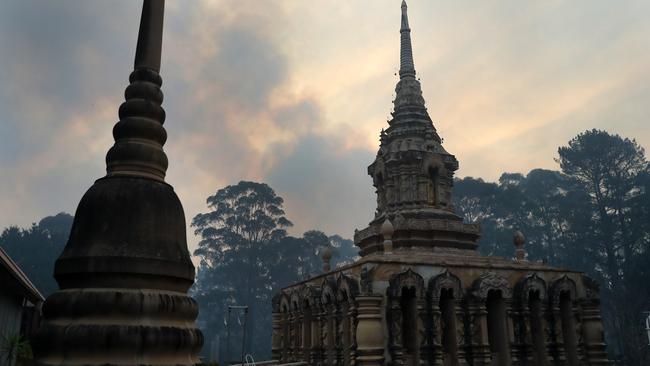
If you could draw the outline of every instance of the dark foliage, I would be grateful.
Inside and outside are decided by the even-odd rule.
[[[601,284],[602,310],[611,355],[629,365],[650,365],[647,342],[641,321],[641,312],[650,309],[650,248],[650,204],[648,164],[643,149],[634,141],[602,131],[592,130],[580,134],[558,149],[561,171],[534,169],[527,175],[504,173],[497,183],[487,183],[479,179],[467,178],[457,181],[455,190],[456,208],[468,221],[481,221],[483,234],[480,244],[480,251],[485,255],[513,256],[512,236],[514,230],[521,230],[527,238],[526,249],[530,260],[548,261],[552,265],[584,271]]]
[[[56,215],[43,218],[38,224],[34,223],[30,228],[24,229],[13,226],[6,228],[0,236],[0,245],[20,267],[44,296],[47,296],[59,288],[53,277],[54,262],[58,257],[66,244],[74,217],[65,213],[60,213]]]
[[[249,307],[247,323],[247,338],[246,353],[252,353],[257,360],[270,357],[271,317],[271,297],[283,287],[321,272],[322,264],[318,251],[325,246],[334,247],[333,265],[341,264],[352,260],[356,253],[351,241],[336,235],[329,237],[322,232],[314,230],[305,232],[301,238],[288,236],[285,229],[291,225],[282,208],[283,201],[267,184],[243,181],[219,190],[207,199],[209,212],[197,215],[191,223],[201,240],[195,253],[200,259],[197,281],[192,292],[200,305],[199,323],[206,337],[204,351],[208,352],[216,341],[223,350],[221,364],[225,361],[224,354],[230,350],[230,360],[235,360],[240,356],[243,318],[232,311],[230,325],[230,345],[227,344],[228,305],[245,305]]]

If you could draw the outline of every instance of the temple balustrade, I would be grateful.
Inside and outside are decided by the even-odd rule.
[[[575,281],[565,275],[548,283],[537,273],[527,274],[512,285],[507,278],[493,272],[485,272],[466,285],[456,274],[446,268],[426,279],[411,269],[391,275],[383,294],[361,292],[359,279],[351,275],[342,273],[321,278],[319,283],[306,283],[285,290],[274,298],[273,358],[281,362],[306,362],[311,365],[352,365],[374,364],[365,362],[363,345],[358,344],[359,314],[378,314],[364,318],[364,329],[371,326],[368,319],[378,322],[374,329],[381,329],[384,333],[383,355],[374,349],[374,358],[385,358],[385,364],[399,365],[472,366],[488,365],[501,366],[575,366],[591,364],[591,360],[602,360],[602,364],[607,364],[602,339],[585,339],[582,330],[601,326],[597,297],[578,299]],[[357,297],[364,300],[360,308]]]

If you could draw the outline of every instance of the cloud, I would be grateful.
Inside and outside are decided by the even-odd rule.
[[[301,233],[310,229],[318,229],[330,233],[337,233],[345,237],[351,237],[355,228],[362,229],[372,220],[375,208],[374,191],[370,177],[366,174],[365,167],[374,160],[374,154],[364,149],[345,150],[341,148],[340,140],[334,136],[309,135],[302,138],[293,151],[275,165],[266,178],[271,186],[275,188],[284,199],[288,217],[296,224],[295,233]]]
[[[296,234],[313,227],[350,237],[354,228],[364,227],[374,214],[374,193],[365,169],[372,160],[378,144],[378,133],[389,115],[398,61],[399,2],[388,0],[361,2],[241,0],[167,2],[162,66],[163,88],[169,138],[165,147],[170,163],[167,179],[181,196],[188,220],[205,209],[205,198],[219,188],[243,179],[268,182],[285,200],[289,217],[296,225]],[[446,148],[460,159],[460,174],[495,179],[504,171],[527,171],[534,167],[557,168],[553,160],[557,147],[582,130],[595,127],[635,138],[643,145],[650,146],[650,130],[646,129],[650,91],[650,4],[644,0],[615,3],[603,0],[523,2],[511,0],[469,3],[410,0],[409,5],[416,67],[430,114],[445,141]],[[0,16],[0,106],[3,120],[0,124],[0,228],[12,224],[26,225],[50,213],[74,210],[85,189],[104,174],[104,155],[112,143],[111,133],[132,66],[141,3],[125,0],[103,3],[74,0],[47,2],[12,0],[5,3]]]

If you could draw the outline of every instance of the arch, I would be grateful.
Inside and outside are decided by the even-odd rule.
[[[451,290],[454,298],[458,300],[462,299],[463,295],[463,289],[461,281],[457,276],[445,269],[444,271],[436,276],[431,278],[428,283],[428,291],[434,302],[440,299],[442,290],[444,289]]]
[[[272,312],[275,313],[279,313],[281,308],[281,301],[282,293],[276,293],[272,298]]]
[[[356,305],[355,299],[359,292],[359,287],[356,280],[341,272],[337,280],[337,300],[339,305],[340,317],[340,321],[338,331],[340,332],[337,336],[341,347],[340,350],[342,353],[340,358],[344,366],[348,366],[352,364],[352,353],[355,346],[354,334],[356,333],[354,329],[353,313]]]
[[[508,281],[503,277],[493,272],[486,272],[476,279],[473,286],[473,296],[483,302],[486,310],[487,337],[490,351],[492,355],[492,364],[497,365],[510,365],[510,350],[508,333],[507,308],[506,302],[512,298],[512,290]]]
[[[424,293],[424,280],[420,275],[409,268],[405,271],[391,276],[389,281],[388,294],[390,297],[397,298],[401,296],[403,289],[415,289],[415,296],[418,298],[422,298]]]
[[[512,290],[508,281],[504,277],[500,276],[493,272],[486,272],[476,279],[473,286],[473,295],[477,298],[483,301],[487,300],[489,292],[492,290],[496,290],[501,292],[501,296],[505,299],[512,299]]]
[[[556,316],[557,325],[559,325],[558,331],[561,332],[566,358],[569,366],[579,366],[578,344],[579,340],[577,334],[575,314],[573,306],[576,299],[576,286],[575,282],[565,275],[553,282],[552,289],[552,302],[554,309],[554,317]]]
[[[320,298],[319,289],[313,286],[305,285],[301,292],[302,310],[303,315],[302,322],[302,330],[301,339],[303,358],[305,360],[310,360],[314,346],[318,344],[316,337],[318,337],[319,332],[315,332],[313,325],[318,307],[318,301]]]
[[[359,286],[356,280],[345,274],[341,272],[337,279],[337,301],[354,300],[359,293]]]
[[[324,279],[321,285],[321,301],[323,305],[328,305],[337,303],[337,298],[336,283],[329,279]]]
[[[521,304],[527,304],[529,301],[531,292],[538,292],[539,296],[539,300],[544,301],[547,297],[547,284],[537,273],[533,273],[524,277],[523,279],[519,281],[515,287],[515,295],[518,300],[521,301]]]
[[[295,290],[291,292],[290,296],[290,300],[291,310],[296,311],[302,309],[301,296],[300,298],[299,290]]]
[[[290,304],[290,300],[286,293],[282,292],[279,297],[279,301],[280,311],[285,313],[290,311],[291,307]]]
[[[281,360],[286,361],[290,358],[291,350],[291,328],[292,328],[290,312],[291,310],[290,298],[285,292],[281,292],[278,297],[279,310],[281,313],[281,345],[280,343],[281,351]]]
[[[554,281],[551,286],[551,298],[553,306],[559,306],[562,293],[568,293],[571,300],[574,301],[576,300],[576,283],[565,274],[560,278]]]
[[[439,343],[443,364],[450,365],[458,365],[459,359],[459,348],[458,329],[463,327],[462,320],[458,321],[456,312],[463,295],[463,288],[460,279],[445,268],[444,271],[430,279],[428,285],[428,293],[431,299],[431,304],[434,310],[433,333]]]
[[[303,308],[308,307],[313,307],[317,304],[317,300],[319,300],[321,296],[320,295],[320,289],[314,286],[310,285],[306,285],[302,290],[300,294],[300,299],[301,297],[302,304],[301,304]]]
[[[427,195],[425,198],[429,203],[437,206],[446,204],[441,197],[440,182],[442,176],[446,174],[446,170],[444,163],[439,155],[433,155],[429,154],[423,159],[422,171],[425,176],[429,179],[429,183]]]
[[[521,308],[527,309],[527,316],[528,327],[525,323],[519,324],[515,324],[515,336],[518,342],[522,343],[526,343],[526,337],[529,336],[532,355],[535,365],[544,365],[547,358],[547,352],[546,335],[543,305],[547,298],[547,284],[537,273],[533,273],[526,276],[518,282],[515,288],[515,296],[519,300]]]
[[[442,173],[446,169],[443,161],[441,156],[437,154],[427,154],[424,158],[422,162],[422,172],[427,175],[431,169],[438,169]]]
[[[424,329],[418,303],[424,300],[424,279],[410,268],[405,271],[391,276],[387,292],[389,299],[389,336],[393,360],[404,365],[416,365],[420,356],[420,347],[425,338]]]
[[[335,281],[329,278],[325,278],[321,285],[321,302],[323,310],[322,342],[324,349],[324,362],[327,364],[334,364],[336,359],[336,342],[337,324],[336,315],[338,304],[336,296],[337,294]]]

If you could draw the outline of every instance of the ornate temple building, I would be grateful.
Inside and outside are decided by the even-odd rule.
[[[355,232],[354,241],[360,249],[360,259],[352,264],[331,270],[326,266],[325,273],[283,289],[273,300],[273,359],[282,362],[305,362],[311,365],[559,365],[610,365],[606,353],[599,307],[598,286],[582,273],[553,267],[525,259],[524,240],[522,233],[515,233],[515,259],[482,256],[477,252],[480,224],[466,223],[455,213],[452,201],[454,173],[459,166],[455,156],[446,151],[428,113],[414,66],[406,3],[402,2],[400,68],[392,118],[380,135],[380,146],[375,160],[368,168],[377,196],[377,212],[367,228]]]

